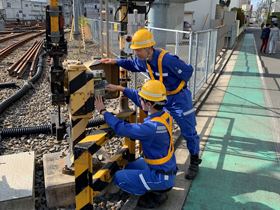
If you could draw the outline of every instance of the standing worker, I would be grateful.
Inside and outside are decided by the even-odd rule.
[[[199,158],[199,137],[195,128],[196,124],[195,111],[193,107],[191,93],[187,86],[187,84],[192,75],[193,71],[192,66],[187,64],[178,58],[178,56],[170,54],[167,51],[163,50],[154,49],[155,42],[151,33],[145,29],[141,29],[135,33],[132,39],[131,49],[133,49],[137,58],[133,60],[123,59],[114,59],[106,58],[98,61],[107,64],[116,64],[124,68],[133,72],[147,72],[152,80],[159,80],[165,85],[167,92],[167,102],[165,107],[175,119],[181,130],[182,135],[187,142],[188,149],[191,155],[190,160],[190,165],[186,173],[185,178],[192,181],[196,176],[199,170],[198,165],[202,162]]]
[[[264,54],[265,53],[267,46],[268,41],[270,32],[270,24],[268,23],[267,25],[266,23],[266,27],[262,29],[262,33],[260,38],[262,39],[262,44],[260,49],[260,53],[262,53],[262,49]]]
[[[148,117],[144,119],[144,123],[140,124],[131,124],[120,120],[108,112],[107,112],[100,96],[96,97],[96,108],[104,117],[107,123],[115,132],[118,135],[140,140],[142,144],[143,150],[145,157],[127,164],[124,169],[116,172],[114,176],[114,184],[123,190],[132,194],[143,195],[140,199],[138,205],[145,208],[154,208],[164,203],[167,199],[165,192],[170,190],[174,185],[176,174],[178,170],[176,163],[172,134],[172,117],[166,112],[163,109],[166,99],[166,90],[164,86],[160,81],[150,80],[143,85],[141,91],[139,91],[110,84],[104,88],[109,91],[121,91],[129,98],[140,108],[148,114]]]
[[[276,22],[275,24],[274,22],[273,27],[270,32],[269,37],[270,44],[269,47],[269,54],[274,53],[276,53],[277,43],[277,41],[280,41],[280,31],[277,26],[279,25]]]

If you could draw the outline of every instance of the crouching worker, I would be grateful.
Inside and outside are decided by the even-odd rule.
[[[108,125],[112,127],[116,134],[134,139],[140,140],[142,144],[144,154],[144,158],[140,158],[133,162],[128,163],[123,170],[117,171],[114,176],[114,184],[123,190],[132,194],[143,195],[139,200],[138,205],[145,208],[154,208],[164,203],[167,199],[165,192],[169,191],[174,185],[176,174],[178,170],[176,163],[172,134],[172,119],[170,115],[162,109],[166,100],[166,90],[164,84],[157,80],[150,80],[143,85],[140,92],[135,90],[114,85],[111,84],[105,87],[106,90],[111,91],[121,91],[129,98],[140,108],[148,114],[148,116],[142,124],[131,124],[120,120],[108,112],[107,112],[100,96],[96,97],[96,108],[104,117]]]

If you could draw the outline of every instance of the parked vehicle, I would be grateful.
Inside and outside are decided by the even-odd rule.
[[[252,18],[250,18],[249,21],[250,25],[251,24],[255,23],[254,19]]]
[[[184,21],[184,25],[183,30],[186,31],[192,31],[192,27],[191,24],[188,23],[188,21]]]
[[[192,31],[192,26],[187,22],[189,21],[184,21],[184,25],[183,30],[186,31]],[[188,45],[189,43],[189,35],[188,34],[184,34],[183,37],[183,39],[187,40],[186,44]]]

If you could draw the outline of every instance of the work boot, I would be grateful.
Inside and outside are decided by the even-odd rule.
[[[150,208],[155,208],[165,203],[168,198],[166,194],[165,193],[152,191],[153,192],[147,193],[140,198],[138,202],[138,206],[142,207],[143,208],[147,208],[152,209]]]
[[[186,174],[185,173],[185,178],[189,180],[193,180],[196,176],[199,170],[199,166],[198,166],[202,161],[202,160],[198,158],[200,157],[197,155],[191,155],[190,161],[190,165]]]

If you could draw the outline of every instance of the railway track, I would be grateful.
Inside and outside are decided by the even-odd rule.
[[[41,39],[38,41],[36,40],[30,48],[13,64],[8,68],[8,74],[17,78],[21,78],[31,62],[31,66],[29,75],[31,76],[33,74],[34,76],[35,64],[38,59],[39,52],[41,51],[43,43],[43,39]]]
[[[0,39],[0,43],[14,38],[28,34],[32,33],[32,31],[27,31],[27,32],[15,34],[15,35],[10,36]]]
[[[9,46],[1,50],[0,51],[0,59],[1,59],[5,56],[10,53],[17,48],[27,42],[45,33],[45,31],[43,31],[38,33],[37,33],[34,35],[29,36]]]

